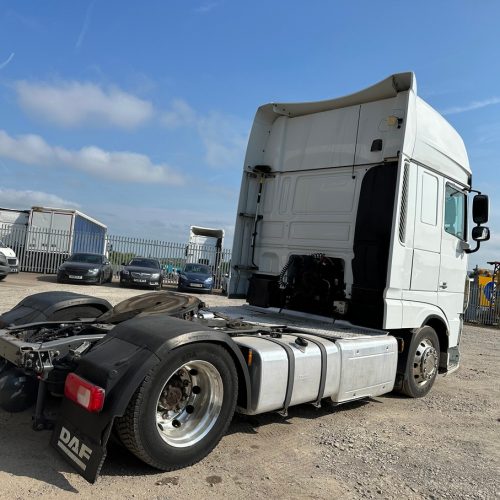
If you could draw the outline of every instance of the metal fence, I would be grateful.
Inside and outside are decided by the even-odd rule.
[[[464,315],[464,320],[469,323],[480,324],[499,327],[500,323],[500,291],[497,286],[496,289],[492,286],[481,286],[477,283],[471,283],[468,300],[468,305]]]
[[[138,256],[158,259],[165,272],[165,283],[175,284],[178,279],[178,273],[186,263],[202,263],[211,266],[214,276],[214,288],[221,288],[225,277],[229,272],[231,254],[230,250],[218,248],[210,245],[202,245],[190,243],[176,243],[159,240],[154,240],[112,235],[107,235],[104,242],[101,235],[81,232],[75,233],[59,230],[30,227],[22,225],[0,225],[0,239],[4,245],[13,249],[19,260],[20,271],[50,274],[57,273],[58,268],[70,254],[78,252],[101,253],[106,254],[113,267],[114,274],[118,274],[121,268],[134,257]]]

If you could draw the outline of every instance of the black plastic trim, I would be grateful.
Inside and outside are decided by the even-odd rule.
[[[318,395],[315,405],[318,406],[320,405],[323,398],[326,384],[327,368],[327,354],[326,349],[323,343],[315,339],[311,335],[306,337],[302,337],[315,344],[320,349],[321,355],[321,367],[320,384],[319,388]]]

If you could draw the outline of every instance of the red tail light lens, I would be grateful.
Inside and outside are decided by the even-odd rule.
[[[64,393],[66,397],[90,412],[100,412],[103,408],[105,396],[105,389],[95,385],[73,373],[71,373],[66,377]]]

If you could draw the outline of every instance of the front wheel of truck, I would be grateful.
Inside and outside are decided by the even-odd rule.
[[[145,378],[133,396],[124,415],[116,421],[116,429],[122,443],[141,460],[158,469],[168,471],[186,467],[203,459],[218,443],[226,431],[231,421],[236,405],[238,380],[235,366],[230,354],[221,346],[208,343],[196,343],[183,346],[170,352]]]
[[[425,396],[431,389],[435,381],[438,372],[440,351],[438,336],[433,328],[429,326],[424,326],[416,331],[412,337],[410,344],[404,377],[403,386],[401,392],[406,395],[413,398],[417,398]]]

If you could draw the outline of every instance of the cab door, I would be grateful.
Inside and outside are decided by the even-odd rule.
[[[442,190],[443,180],[439,175],[419,165],[415,210],[414,243],[414,248],[410,290],[417,292],[421,301],[436,304],[437,298],[441,245],[442,197]],[[415,293],[412,300],[417,300]]]
[[[444,184],[443,223],[441,229],[441,252],[438,291],[438,305],[446,314],[450,327],[450,336],[449,343],[450,347],[457,345],[460,328],[461,316],[463,312],[464,291],[468,260],[465,250],[468,246],[466,242],[467,230],[467,198],[465,193],[458,185],[446,180]]]

